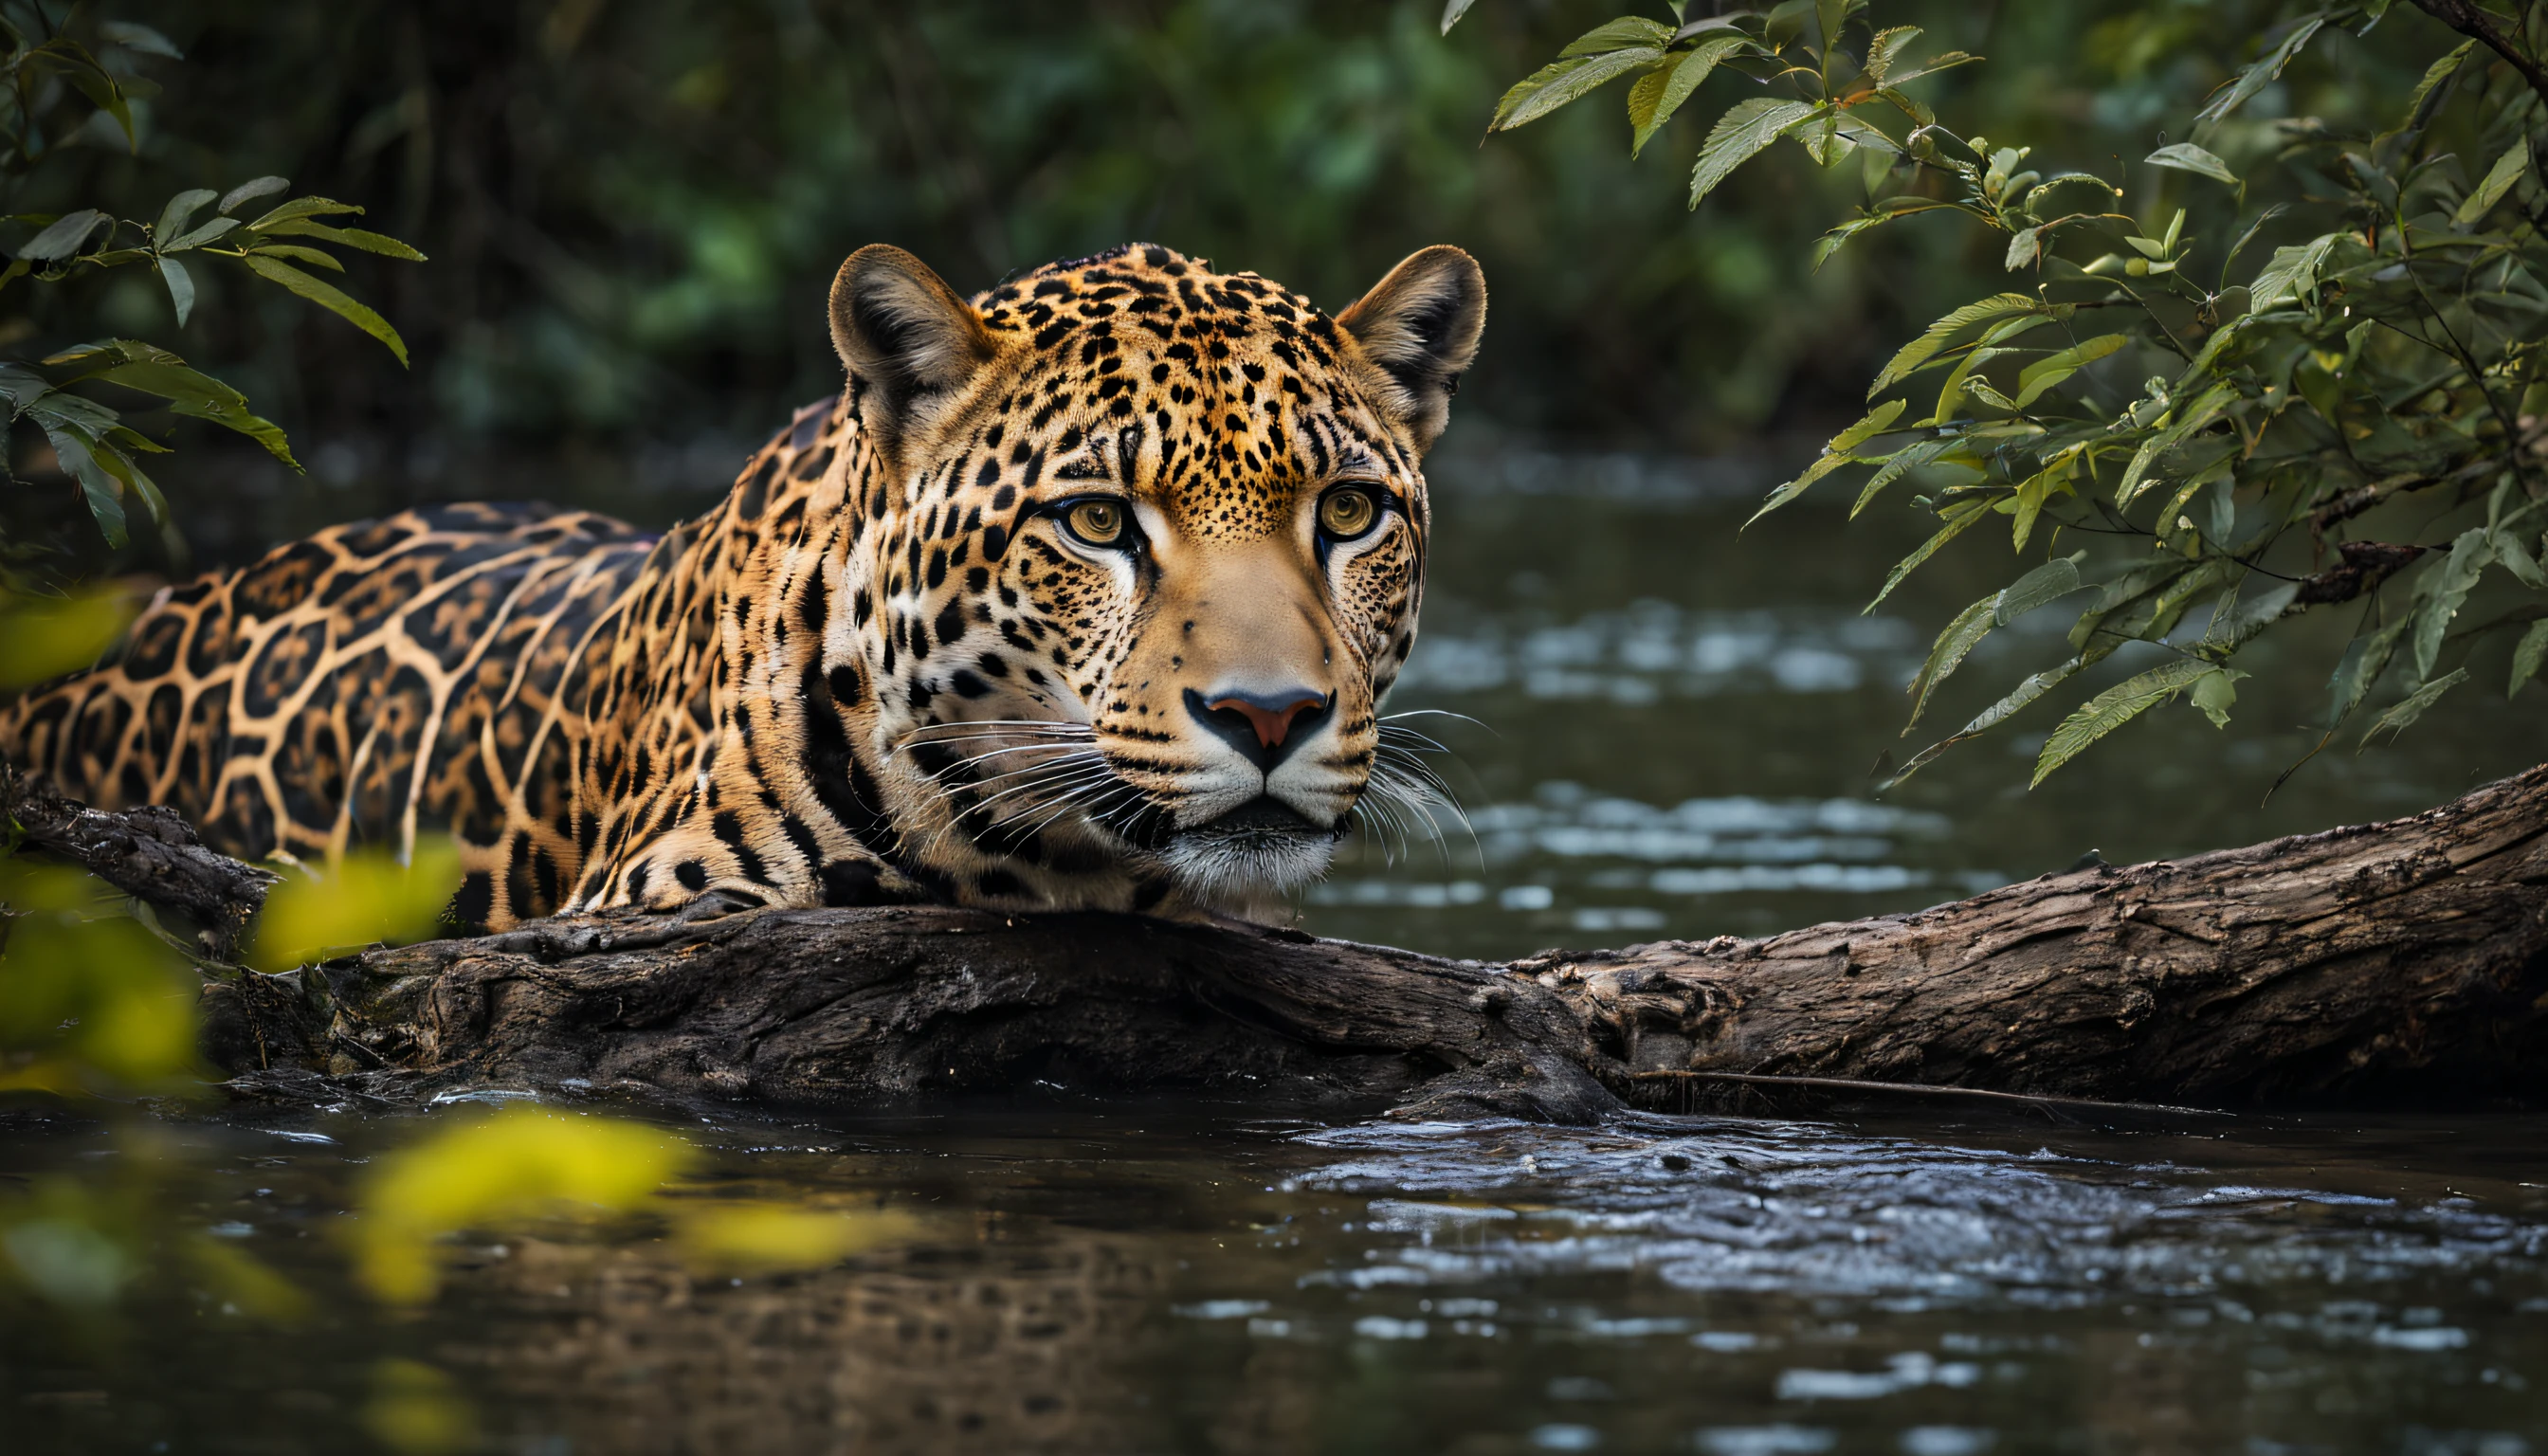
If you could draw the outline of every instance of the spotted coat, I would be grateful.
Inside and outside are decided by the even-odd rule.
[[[1465,253],[1425,249],[1336,318],[1268,280],[1141,244],[1036,270],[963,300],[907,252],[871,246],[844,264],[831,305],[848,390],[806,410],[753,456],[721,504],[656,538],[599,515],[523,505],[451,504],[332,529],[154,596],[109,662],[17,701],[0,716],[0,750],[94,804],[172,804],[230,853],[318,861],[449,829],[463,847],[457,919],[496,928],[566,909],[948,900],[1000,907],[1247,911],[1316,873],[1382,773],[1378,706],[1413,643],[1430,510],[1420,465],[1483,327],[1484,286]]]

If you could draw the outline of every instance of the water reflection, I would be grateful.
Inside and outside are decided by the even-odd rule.
[[[1949,1138],[1900,1124],[1634,1118],[1590,1133],[1502,1125],[1279,1128],[1163,1109],[1000,1108],[898,1124],[689,1124],[703,1195],[911,1213],[910,1237],[789,1273],[712,1268],[674,1237],[625,1222],[484,1229],[452,1243],[444,1292],[417,1314],[388,1314],[350,1282],[334,1234],[381,1153],[412,1137],[417,1120],[338,1115],[266,1133],[193,1125],[162,1131],[154,1165],[164,1231],[206,1236],[270,1266],[313,1297],[306,1323],[291,1326],[207,1299],[198,1273],[146,1271],[124,1287],[120,1333],[65,1342],[51,1306],[15,1297],[0,1324],[0,1395],[18,1450],[479,1450],[527,1453],[932,1451],[2132,1450],[2529,1451],[2548,1447],[2548,1139],[2538,1119],[2245,1125],[2197,1135],[1971,1125]],[[108,1178],[115,1138],[92,1128],[19,1128],[0,1135],[0,1157],[41,1177]]]

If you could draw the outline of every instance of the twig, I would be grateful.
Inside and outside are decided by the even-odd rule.
[[[2548,102],[2548,69],[2519,49],[2496,27],[2486,13],[2468,0],[2413,0],[2418,8],[2460,33],[2477,40],[2494,50],[2522,75],[2544,102]]]

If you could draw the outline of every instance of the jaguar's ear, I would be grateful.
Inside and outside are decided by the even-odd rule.
[[[855,393],[863,424],[889,453],[916,429],[930,423],[936,411],[994,355],[994,341],[971,307],[919,258],[898,247],[874,243],[852,254],[840,268],[830,294],[830,323],[836,349],[858,386]]]
[[[1410,428],[1419,450],[1428,450],[1446,426],[1449,401],[1479,347],[1486,312],[1486,291],[1481,268],[1471,256],[1456,246],[1434,245],[1412,253],[1336,319],[1380,373],[1377,403]]]

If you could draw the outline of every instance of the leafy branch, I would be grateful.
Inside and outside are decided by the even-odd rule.
[[[186,325],[200,297],[197,269],[234,265],[246,279],[273,285],[340,317],[408,362],[406,342],[378,313],[318,274],[344,272],[338,249],[421,262],[423,254],[397,238],[332,222],[361,214],[360,208],[319,197],[283,197],[258,211],[249,206],[289,193],[287,180],[267,175],[221,192],[196,187],[173,195],[150,224],[118,218],[92,207],[63,214],[12,213],[0,225],[33,230],[7,250],[0,287],[66,288],[112,268],[147,266],[164,286],[177,326]],[[0,363],[0,389],[12,420],[41,430],[110,547],[128,545],[136,507],[166,540],[174,537],[165,496],[137,459],[168,450],[88,391],[101,384],[152,398],[174,414],[208,420],[250,438],[297,471],[284,431],[250,410],[242,394],[163,347],[132,339],[111,338]],[[0,179],[22,193],[71,136],[105,118],[136,152],[142,144],[131,102],[151,88],[134,69],[140,56],[180,58],[174,46],[146,27],[111,22],[97,27],[97,48],[51,26],[40,7],[0,5]],[[0,323],[14,337],[37,333],[32,319]],[[65,88],[86,103],[85,110],[67,100]]]
[[[2192,136],[2149,152],[2137,216],[2124,178],[2032,165],[2033,148],[1958,135],[1906,86],[1978,58],[1954,49],[1911,63],[1918,28],[1876,26],[1866,0],[1789,0],[1701,19],[1622,17],[1589,31],[1500,100],[1490,132],[1521,126],[1624,78],[1633,147],[1639,150],[1715,75],[1769,88],[1720,111],[1691,168],[1690,207],[1784,138],[1827,169],[1857,158],[1865,201],[1820,239],[1814,266],[1863,233],[1928,213],[1956,215],[1996,236],[2005,267],[2027,284],[1954,309],[1897,351],[1868,388],[1869,410],[1760,508],[1780,509],[1828,477],[1860,476],[1853,517],[1898,483],[1939,525],[1886,579],[1869,609],[1932,558],[1989,519],[2005,522],[2022,575],[1948,623],[1913,682],[1911,724],[1988,633],[2058,600],[2075,605],[2066,660],[2031,674],[1954,734],[1882,773],[1889,787],[1964,739],[1989,731],[2126,647],[2163,660],[2085,699],[2047,737],[2034,782],[2140,714],[2182,696],[2220,726],[2234,707],[2238,652],[2304,612],[2369,599],[2330,684],[2321,729],[2331,739],[2395,665],[2407,690],[2363,739],[2404,730],[2465,681],[2479,642],[2513,637],[2507,689],[2518,692],[2548,658],[2548,577],[2540,565],[2548,507],[2548,383],[2538,341],[2548,330],[2540,149],[2548,140],[2535,19],[2517,23],[2453,0],[2415,2],[2471,39],[2436,59],[2380,134],[2345,134],[2310,116],[2225,127],[2323,37],[2367,33],[2394,9],[2389,0],[2292,6],[2194,116]],[[2533,602],[2457,632],[2452,625],[2481,588]],[[2386,509],[2412,493],[2434,509],[2412,526]],[[2469,165],[2436,140],[2447,124],[2484,165]],[[2410,540],[2337,539],[2366,522]],[[2055,557],[2064,531],[2105,548]]]

